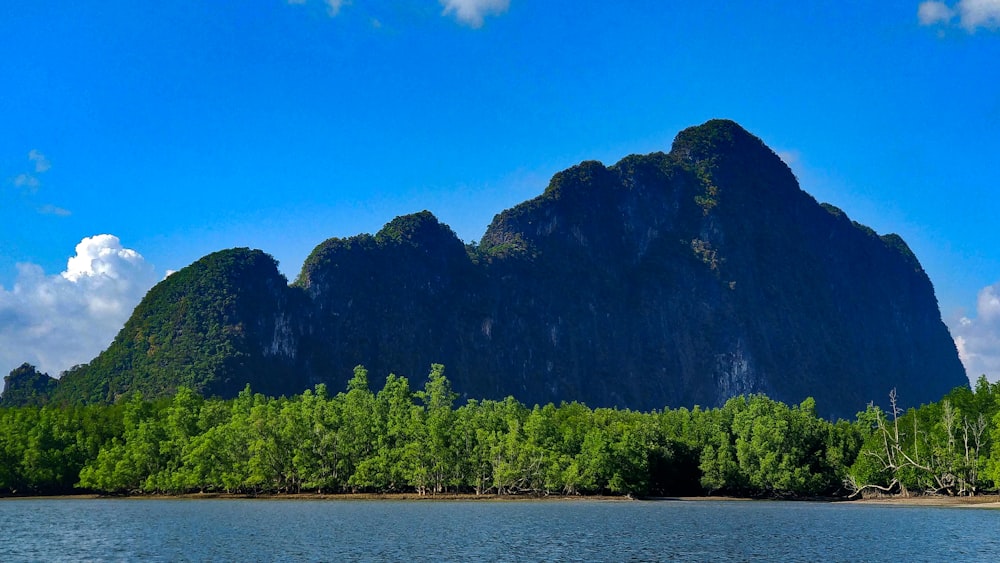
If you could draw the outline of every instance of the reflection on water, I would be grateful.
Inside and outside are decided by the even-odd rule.
[[[269,561],[409,560],[432,561],[793,561],[1000,561],[1000,511],[964,508],[911,507],[791,502],[659,501],[500,501],[194,500],[142,500],[21,499],[0,501],[0,561],[158,560]]]

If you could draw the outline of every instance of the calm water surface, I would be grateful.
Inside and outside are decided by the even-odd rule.
[[[1000,510],[788,502],[666,501],[637,502],[617,501],[494,502],[454,501],[143,500],[22,499],[0,501],[0,561],[342,561],[347,560],[466,561],[1000,561]]]

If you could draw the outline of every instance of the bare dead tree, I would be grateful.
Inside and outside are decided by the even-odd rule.
[[[945,401],[942,421],[948,436],[948,451],[944,456],[936,452],[929,442],[926,447],[926,457],[921,457],[920,436],[928,437],[926,433],[920,431],[917,416],[913,416],[912,449],[907,451],[905,434],[899,429],[902,410],[899,406],[897,393],[894,388],[889,394],[891,424],[885,413],[879,410],[875,419],[875,431],[880,437],[881,447],[877,449],[863,449],[861,454],[873,459],[882,472],[890,476],[888,484],[858,482],[856,476],[850,474],[845,480],[845,486],[852,491],[851,498],[872,490],[909,496],[910,492],[901,477],[904,470],[914,470],[927,493],[938,494],[945,493],[954,494],[957,480],[950,458],[954,450],[956,431],[956,415],[949,402]]]
[[[967,417],[963,417],[963,436],[965,471],[960,494],[967,494],[973,496],[977,493],[979,476],[978,469],[979,454],[982,443],[982,437],[987,427],[987,420],[980,412],[975,422],[970,422]]]

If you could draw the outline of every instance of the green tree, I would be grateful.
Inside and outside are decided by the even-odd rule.
[[[735,436],[732,430],[735,417],[748,408],[748,402],[745,396],[730,398],[723,407],[705,415],[703,435],[704,444],[700,458],[700,468],[702,472],[701,482],[704,489],[710,493],[724,491],[736,494],[742,494],[749,490],[749,484],[737,461]]]
[[[191,439],[184,453],[185,481],[189,489],[204,491],[219,491],[232,493],[246,490],[249,473],[250,453],[247,446],[249,431],[250,414],[255,404],[263,401],[262,395],[254,395],[248,384],[233,401],[208,401],[202,407],[199,419],[199,434]]]
[[[164,436],[159,445],[159,453],[161,468],[156,474],[150,476],[150,486],[158,491],[183,492],[189,489],[190,485],[183,469],[183,454],[188,448],[192,438],[200,434],[199,424],[200,412],[204,399],[185,386],[180,386],[167,408],[159,416],[162,420],[162,427]]]
[[[163,460],[160,454],[160,443],[166,439],[166,435],[158,417],[154,405],[144,400],[141,393],[135,393],[125,405],[123,416],[123,434],[121,439],[115,438],[106,447],[101,449],[96,459],[86,465],[80,472],[80,487],[107,492],[121,492],[156,491],[155,483],[149,479],[163,469]]]
[[[338,472],[354,492],[360,488],[357,478],[351,480],[359,466],[368,458],[374,454],[377,441],[375,423],[376,419],[375,404],[375,397],[370,389],[367,370],[361,365],[355,367],[353,377],[348,383],[348,391],[337,396],[336,402],[341,406],[342,418],[337,430],[336,440],[340,453],[338,457]]]
[[[420,408],[413,404],[413,398],[407,378],[389,374],[383,387],[376,396],[375,406],[376,416],[374,421],[376,430],[377,444],[375,453],[360,464],[355,474],[357,483],[382,491],[398,491],[404,487],[413,471],[413,460],[408,456],[407,446],[414,441],[418,434],[417,425],[421,422]]]
[[[758,395],[751,397],[747,409],[737,414],[733,420],[733,431],[736,437],[736,452],[740,469],[755,492],[770,495],[779,494],[810,495],[817,494],[834,486],[835,475],[831,473],[825,463],[827,430],[824,422],[816,417],[814,400],[808,399],[792,410],[782,403]]]
[[[453,407],[457,394],[453,392],[450,382],[444,375],[444,366],[440,364],[432,364],[424,390],[416,394],[424,405],[424,414],[423,418],[425,430],[422,436],[422,450],[424,455],[420,456],[416,470],[418,481],[418,489],[422,492],[442,493],[454,482],[454,468],[457,462],[457,457],[453,448],[452,431],[455,417]]]

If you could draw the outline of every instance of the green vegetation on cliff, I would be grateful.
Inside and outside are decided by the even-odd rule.
[[[113,402],[124,393],[139,392],[151,397],[172,395],[181,385],[204,395],[233,396],[248,383],[265,392],[279,394],[291,387],[307,385],[304,378],[296,378],[294,367],[295,326],[291,317],[297,298],[304,298],[289,287],[272,257],[258,250],[238,248],[213,253],[172,274],[149,291],[109,348],[88,364],[74,367],[63,375],[51,396],[53,402],[82,403]],[[3,404],[18,404],[4,393]]]
[[[40,406],[46,404],[57,387],[58,381],[47,374],[41,373],[32,365],[25,363],[11,371],[9,375],[4,377],[4,386],[6,390],[3,396],[1,404],[29,406]]]

